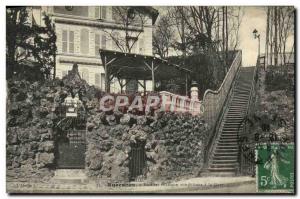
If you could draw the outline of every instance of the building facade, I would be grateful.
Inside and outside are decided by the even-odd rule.
[[[41,7],[32,7],[32,16],[35,23],[42,25],[43,22],[42,17],[43,12],[51,16],[52,19],[55,24],[55,29],[57,36],[56,77],[61,78],[66,75],[74,63],[78,64],[81,77],[87,81],[90,85],[94,85],[101,89],[105,89],[104,80],[105,74],[102,65],[99,53],[99,49],[105,49],[109,50],[122,51],[116,44],[111,34],[125,36],[125,32],[120,21],[117,21],[115,15],[113,7],[109,6],[43,6]],[[142,30],[138,35],[137,39],[131,49],[132,54],[133,53],[148,55],[152,55],[152,31],[155,20],[148,9],[147,7],[145,14],[145,21],[143,25]],[[118,92],[120,88],[118,81],[116,79],[112,81],[111,88],[111,92]],[[147,89],[152,87],[151,86],[147,86]],[[152,82],[147,82],[148,85]]]

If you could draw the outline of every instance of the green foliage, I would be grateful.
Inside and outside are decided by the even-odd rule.
[[[37,80],[41,78],[46,79],[50,78],[51,71],[55,66],[55,57],[57,49],[56,44],[56,40],[55,27],[48,15],[43,14],[45,26],[36,25],[33,18],[31,22],[29,20],[29,14],[26,7],[7,7],[6,12],[7,17],[6,20],[7,28],[6,37],[7,77],[9,79],[15,76],[27,79],[30,74]]]
[[[211,52],[210,54],[197,54],[186,57],[187,58],[181,57],[169,57],[170,62],[182,65],[184,59],[184,65],[184,66],[192,71],[190,79],[197,82],[200,96],[199,97],[201,98],[207,89],[218,89],[222,82],[225,76],[224,68],[222,62],[215,57],[219,56],[215,53]],[[183,76],[173,82],[174,84],[181,85],[181,92],[178,93],[184,94],[185,77]]]
[[[269,91],[284,90],[288,90],[290,91],[294,89],[293,87],[293,83],[294,79],[293,78],[289,78],[288,74],[275,70],[272,69],[267,71],[266,76],[265,82],[266,84],[266,90]]]

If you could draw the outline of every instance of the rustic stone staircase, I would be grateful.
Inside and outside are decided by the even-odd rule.
[[[221,176],[232,176],[236,174],[239,165],[238,158],[238,152],[239,148],[238,141],[238,136],[239,132],[243,129],[241,124],[246,114],[248,107],[248,103],[250,96],[254,72],[254,67],[241,67],[233,86],[232,94],[229,100],[228,106],[225,110],[225,114],[221,120],[221,122],[217,138],[214,143],[212,155],[210,157],[208,167],[208,171],[210,175]]]

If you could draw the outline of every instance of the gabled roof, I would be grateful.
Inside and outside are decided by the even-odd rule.
[[[131,7],[138,11],[142,13],[145,13],[151,16],[152,18],[152,25],[154,25],[157,19],[159,14],[158,10],[157,10],[150,6],[133,6]]]

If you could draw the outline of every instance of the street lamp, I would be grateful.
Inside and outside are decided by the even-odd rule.
[[[258,39],[258,56],[260,56],[260,34],[258,34],[258,32],[255,28],[253,31],[254,39]]]

